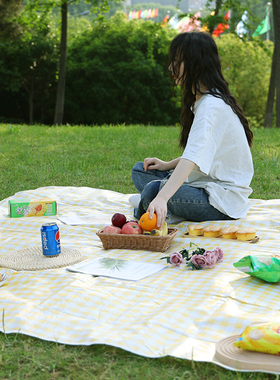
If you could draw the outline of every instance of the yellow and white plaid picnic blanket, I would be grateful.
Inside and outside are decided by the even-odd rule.
[[[167,355],[198,361],[206,361],[221,364],[214,358],[216,342],[225,337],[241,333],[248,324],[280,320],[280,283],[272,284],[261,281],[237,270],[232,264],[247,255],[279,253],[280,223],[280,200],[251,200],[252,206],[247,218],[233,221],[203,223],[255,228],[260,239],[257,243],[221,239],[191,238],[186,235],[188,221],[175,225],[179,230],[170,248],[165,253],[142,251],[115,250],[105,251],[95,232],[109,223],[114,212],[124,213],[129,219],[133,219],[133,209],[128,200],[130,195],[104,190],[81,187],[47,187],[18,193],[9,199],[38,199],[46,197],[55,199],[59,205],[57,217],[76,216],[92,216],[92,225],[71,226],[62,223],[54,217],[36,217],[12,218],[8,216],[8,198],[0,202],[0,256],[19,249],[41,245],[40,228],[44,222],[57,221],[60,229],[60,239],[63,246],[79,250],[85,259],[99,257],[112,257],[156,263],[164,263],[160,258],[188,246],[191,241],[207,249],[214,249],[217,245],[224,250],[224,261],[211,269],[192,271],[185,266],[175,267],[168,265],[168,269],[136,282],[100,277],[69,272],[64,268],[35,271],[16,271],[4,269],[9,278],[0,288],[0,304],[5,326],[1,323],[0,330],[7,333],[18,332],[46,340],[75,345],[107,344],[121,348],[143,356],[154,358]]]

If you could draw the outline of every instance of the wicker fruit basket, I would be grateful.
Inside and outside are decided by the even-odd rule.
[[[100,239],[102,243],[105,250],[112,249],[120,249],[141,250],[145,250],[157,252],[163,252],[167,250],[170,246],[178,230],[175,228],[168,228],[168,235],[164,236],[137,235],[119,234],[109,234],[103,233],[103,229],[99,230],[96,234]]]

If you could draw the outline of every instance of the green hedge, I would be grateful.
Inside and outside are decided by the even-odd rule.
[[[216,40],[221,58],[223,71],[225,77],[229,84],[231,90],[242,107],[244,112],[247,116],[255,118],[260,121],[264,116],[268,91],[270,76],[272,60],[273,47],[272,43],[264,44],[258,40],[250,41],[242,40],[236,36],[231,34],[226,34]]]
[[[74,34],[74,29],[69,33],[64,123],[77,124],[103,124],[130,123],[164,125],[174,124],[179,121],[181,92],[177,89],[173,90],[167,66],[169,44],[177,31],[167,27],[163,28],[160,23],[143,20],[126,20],[124,13],[119,13],[107,20],[87,22],[83,32]],[[0,121],[29,122],[29,105],[32,100],[34,122],[52,124],[53,120],[58,57],[57,52],[57,39],[53,38],[32,37],[28,40],[0,41],[0,81],[2,88],[0,95]],[[225,34],[216,40],[221,57],[224,75],[246,115],[258,121],[263,119],[269,82],[273,46],[254,41],[243,41],[231,34]]]
[[[70,123],[90,124],[117,123],[171,124],[179,120],[179,112],[171,101],[172,93],[172,87],[167,67],[167,55],[172,33],[168,28],[163,28],[157,23],[151,21],[135,20],[130,21],[126,20],[124,14],[119,13],[108,21],[97,23],[95,27],[71,44],[68,53],[67,78],[65,108],[65,120]]]

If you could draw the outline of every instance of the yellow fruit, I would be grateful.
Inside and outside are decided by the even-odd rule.
[[[166,222],[163,223],[162,232],[163,230],[162,235],[164,236],[168,235],[168,226]]]
[[[151,233],[152,232],[148,231],[143,230],[143,235],[151,235]]]
[[[151,232],[151,235],[154,236],[161,236],[162,231],[157,229],[153,229]]]
[[[166,222],[164,222],[163,225],[162,230],[156,229],[151,230],[150,233],[153,236],[164,236],[168,235],[168,227]]]

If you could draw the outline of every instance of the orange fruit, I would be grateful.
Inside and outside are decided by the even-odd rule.
[[[149,216],[150,214],[149,212],[145,212],[141,217],[139,221],[139,224],[143,230],[150,231],[157,228],[157,218],[156,213],[153,214],[153,218],[151,220]]]

